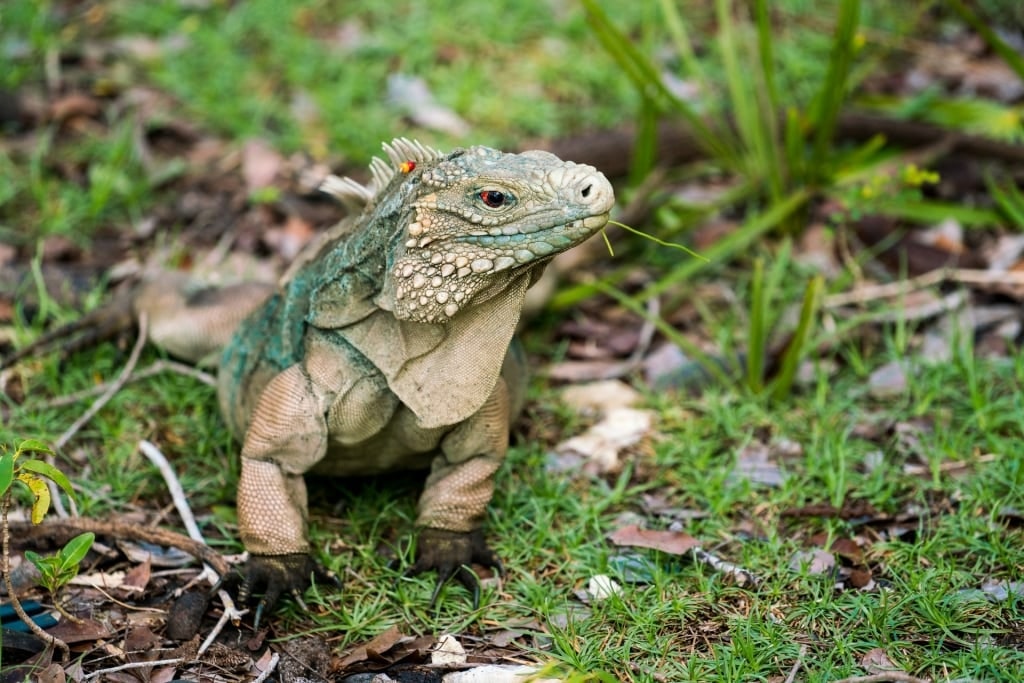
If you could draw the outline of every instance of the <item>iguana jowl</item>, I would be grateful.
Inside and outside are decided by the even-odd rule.
[[[563,161],[541,150],[510,154],[478,146],[445,154],[400,138],[385,147],[391,163],[376,159],[371,165],[376,191],[347,179],[331,178],[323,188],[362,211],[293,268],[273,293],[247,286],[182,295],[159,280],[143,288],[134,305],[146,313],[154,340],[178,355],[199,360],[227,342],[219,365],[219,401],[228,424],[243,440],[237,504],[240,533],[251,558],[245,568],[242,594],[264,589],[263,606],[273,604],[281,591],[305,588],[313,566],[309,556],[305,474],[358,475],[421,468],[430,470],[418,509],[419,536],[414,571],[438,570],[440,582],[454,575],[468,585],[476,585],[466,566],[474,561],[493,566],[498,561],[485,542],[480,528],[493,491],[493,478],[506,453],[509,426],[523,402],[527,373],[514,336],[525,294],[554,255],[584,241],[605,225],[615,198],[608,180],[592,167]]]

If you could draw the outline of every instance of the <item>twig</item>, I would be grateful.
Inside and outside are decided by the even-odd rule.
[[[737,585],[742,586],[757,586],[758,580],[754,574],[748,570],[744,569],[733,563],[722,559],[707,551],[699,547],[695,547],[690,552],[697,561],[710,567],[715,571],[725,574],[734,580]]]
[[[67,661],[70,656],[69,647],[64,641],[44,631],[24,610],[15,592],[11,577],[10,564],[10,529],[8,521],[8,512],[11,501],[11,495],[9,491],[0,500],[0,524],[2,524],[2,569],[3,579],[10,603],[18,616],[28,627],[34,635],[49,645],[58,649],[63,653],[62,661]]]
[[[139,316],[139,335],[126,364],[116,379],[110,383],[106,391],[54,442],[53,451],[60,451],[82,427],[98,413],[124,385],[134,369],[147,339],[147,316],[143,311]],[[70,516],[64,507],[56,485],[51,479],[48,484],[54,509],[58,517],[65,519]],[[77,517],[74,499],[68,499],[72,509],[73,516]],[[51,455],[46,458],[49,465],[55,466],[55,457]]]
[[[874,300],[901,296],[915,290],[933,286],[946,281],[956,282],[961,284],[982,286],[1009,285],[1024,286],[1024,272],[1012,271],[992,271],[977,269],[937,269],[913,278],[890,283],[863,286],[849,292],[832,295],[825,298],[824,304],[825,308],[837,308],[849,305],[866,303]]]
[[[48,522],[37,525],[26,523],[11,525],[18,531],[20,539],[26,540],[43,536],[52,536],[61,532],[70,533],[92,532],[96,534],[177,548],[210,565],[218,574],[226,574],[230,569],[228,562],[216,551],[203,543],[195,541],[180,533],[164,529],[84,518],[75,518]]]
[[[166,458],[156,446],[147,440],[142,440],[138,445],[143,454],[160,472],[163,477],[175,507],[191,539],[201,544],[207,545],[193,515],[179,480]],[[204,564],[203,573],[189,584],[193,584],[205,579],[212,585],[216,584],[220,578],[208,564]]]
[[[197,659],[212,645],[216,638],[229,620],[236,623],[250,610],[244,609],[241,610],[237,609],[229,594],[224,590],[218,590],[217,593],[224,605],[224,609],[222,615],[198,650],[196,654]]]
[[[79,430],[104,406],[108,403],[111,399],[123,386],[133,371],[147,339],[147,322],[146,315],[143,311],[139,316],[139,335],[126,364],[116,379],[110,383],[106,391],[54,442],[54,450],[61,450]]]
[[[165,359],[161,359],[144,368],[132,373],[125,383],[130,383],[146,379],[165,372],[173,372],[191,377],[204,384],[211,386],[216,386],[216,378],[212,375],[199,369],[186,364]],[[107,382],[85,390],[59,397],[45,403],[43,408],[55,408],[67,406],[102,393],[112,384]]]
[[[150,667],[180,665],[185,661],[183,657],[169,659],[149,661],[132,662],[100,670],[94,671],[82,677],[83,681],[95,679],[101,676],[122,671]]]
[[[656,297],[650,297],[646,303],[646,308],[648,315],[644,320],[639,333],[636,347],[628,360],[639,365],[643,360],[649,350],[656,331],[656,327],[652,321],[659,318],[660,314],[660,300]]]
[[[278,652],[274,652],[268,665],[267,669],[254,679],[252,683],[264,683],[276,668],[280,660],[280,656]]]
[[[927,678],[918,678],[904,672],[895,671],[869,675],[851,677],[833,681],[832,683],[931,683],[931,679]]]
[[[802,662],[807,650],[806,644],[802,644],[799,649],[798,656],[784,682],[785,683],[794,683],[797,674],[802,665]]]

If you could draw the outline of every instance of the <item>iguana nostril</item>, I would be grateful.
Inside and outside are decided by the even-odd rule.
[[[582,196],[585,198],[589,196],[591,191],[592,185],[588,185],[582,189]]]

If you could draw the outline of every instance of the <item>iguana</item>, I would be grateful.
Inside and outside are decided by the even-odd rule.
[[[242,570],[241,598],[263,590],[258,614],[272,607],[282,592],[303,590],[316,567],[309,554],[305,474],[363,475],[410,469],[430,470],[417,508],[419,534],[412,573],[437,570],[439,587],[451,577],[478,591],[470,562],[501,568],[480,530],[496,472],[506,453],[510,422],[522,407],[527,374],[523,354],[514,337],[525,294],[554,255],[586,240],[605,225],[614,202],[612,185],[594,167],[566,162],[543,150],[511,154],[480,146],[443,153],[401,137],[383,146],[391,163],[373,159],[370,187],[332,175],[321,188],[360,212],[333,229],[272,288],[249,284],[215,290],[160,278],[144,283],[133,300],[135,314],[145,314],[151,339],[175,355],[197,362],[219,352],[218,397],[226,422],[242,442],[237,504],[240,535],[251,557]]]

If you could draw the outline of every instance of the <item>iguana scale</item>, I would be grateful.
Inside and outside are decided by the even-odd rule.
[[[506,453],[509,426],[523,403],[527,371],[514,335],[526,291],[554,255],[580,243],[606,225],[614,200],[612,186],[594,167],[565,162],[542,150],[511,154],[480,146],[443,154],[416,142],[400,139],[384,145],[390,163],[376,158],[370,165],[373,182],[369,187],[331,176],[322,188],[358,210],[289,271],[275,290],[252,284],[214,291],[160,278],[144,284],[133,301],[136,313],[145,313],[152,339],[176,355],[198,362],[220,351],[218,396],[225,420],[243,442],[237,502],[240,534],[251,557],[243,570],[242,597],[263,589],[261,608],[272,606],[281,592],[304,589],[314,568],[309,555],[305,474],[360,475],[411,469],[430,470],[418,507],[419,536],[413,572],[438,570],[439,584],[454,576],[468,586],[476,586],[469,563],[499,566],[480,529],[493,490],[493,478]]]

